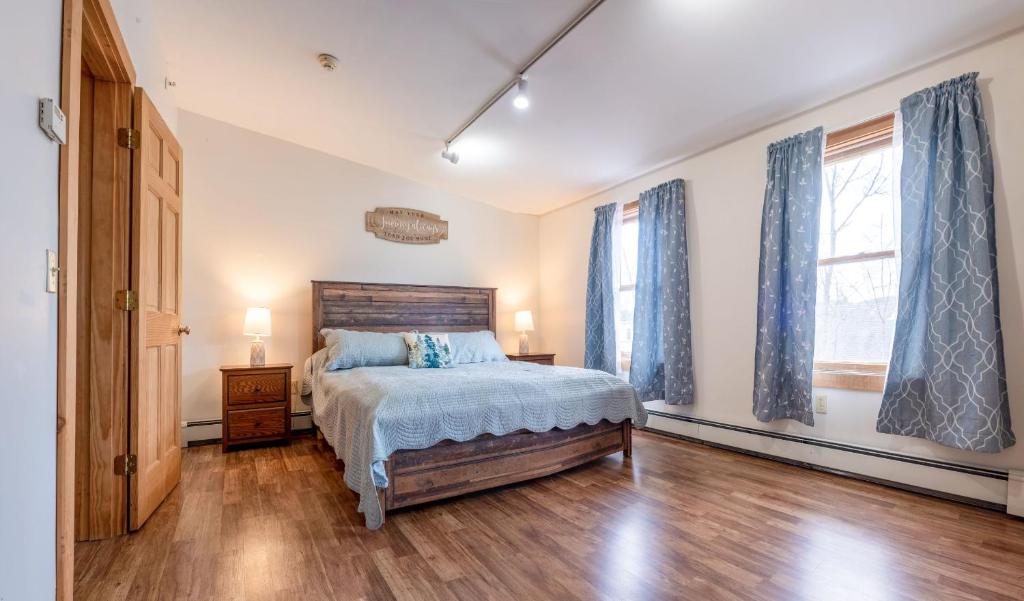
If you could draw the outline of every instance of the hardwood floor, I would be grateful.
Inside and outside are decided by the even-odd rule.
[[[382,531],[365,530],[354,497],[312,438],[296,439],[292,445],[224,453],[215,445],[184,451],[182,482],[138,534],[76,545],[76,600],[193,599],[197,600],[498,599],[722,599],[783,600],[951,599],[1024,600],[1024,521],[1001,514],[637,431],[631,461],[617,455],[548,478],[390,514]]]

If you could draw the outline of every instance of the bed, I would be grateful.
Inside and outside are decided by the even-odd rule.
[[[629,384],[602,372],[507,361],[456,366],[452,369],[411,369],[406,366],[368,367],[326,372],[316,361],[325,344],[320,330],[327,328],[381,332],[454,332],[495,331],[495,289],[456,287],[313,281],[312,335],[314,356],[309,363],[314,423],[320,437],[344,465],[346,484],[360,495],[359,507],[370,529],[381,527],[388,511],[544,476],[618,452],[631,456],[631,426],[645,422],[647,416]]]

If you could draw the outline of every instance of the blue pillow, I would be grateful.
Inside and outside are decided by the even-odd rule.
[[[408,360],[410,368],[448,368],[454,366],[448,334],[427,334],[416,332],[404,334],[404,340],[408,350]]]
[[[507,357],[497,342],[494,333],[488,330],[474,332],[460,333],[452,333],[448,335],[451,345],[453,356],[453,362],[457,364],[508,361]]]
[[[405,365],[408,361],[408,351],[401,333],[383,333],[354,331],[339,329],[325,329],[320,332],[325,338],[328,357],[325,369],[331,371],[359,367]]]

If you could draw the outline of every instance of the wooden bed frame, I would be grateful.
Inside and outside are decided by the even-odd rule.
[[[631,419],[615,424],[603,420],[593,426],[584,424],[567,430],[556,429],[540,433],[521,430],[501,436],[483,435],[466,442],[444,441],[427,449],[397,451],[384,463],[390,487],[378,490],[383,515],[392,510],[549,475],[621,451],[626,458],[631,456]],[[312,281],[312,336],[314,353],[325,345],[319,331],[325,327],[377,332],[422,331],[449,332],[495,330],[495,289],[446,286],[403,285],[347,282]]]

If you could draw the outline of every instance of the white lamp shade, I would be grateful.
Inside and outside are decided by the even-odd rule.
[[[244,335],[261,336],[271,336],[271,318],[270,309],[265,307],[249,307],[246,312],[243,331]]]
[[[531,310],[515,311],[514,318],[514,329],[521,332],[534,330],[534,326],[532,314]]]

